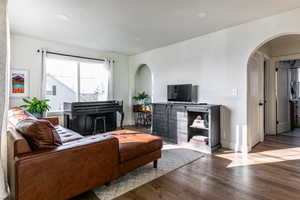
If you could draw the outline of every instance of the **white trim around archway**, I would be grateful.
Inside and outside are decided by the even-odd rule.
[[[251,130],[251,124],[248,123],[249,117],[250,119],[248,107],[249,99],[248,83],[249,79],[249,72],[248,67],[250,57],[254,54],[257,53],[260,48],[264,45],[273,40],[282,36],[293,35],[299,35],[300,37],[300,33],[280,33],[282,34],[278,34],[266,40],[258,45],[251,53],[247,62],[247,101],[247,122],[248,126],[247,130],[248,134],[247,151],[251,151],[251,142],[252,133],[248,130]],[[264,54],[260,52],[258,53],[262,55],[266,58],[264,59],[269,59],[269,67],[271,68],[275,68],[275,63],[282,61],[289,60],[300,59],[300,53],[292,54],[288,55],[284,55],[275,57],[269,57]],[[273,92],[275,95],[276,91],[276,88],[273,88],[274,91],[270,91]],[[276,123],[276,118],[275,121],[273,124],[273,126],[277,126]],[[276,106],[276,104],[275,104],[272,106]]]

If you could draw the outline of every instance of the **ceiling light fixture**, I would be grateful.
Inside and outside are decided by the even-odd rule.
[[[65,15],[61,14],[57,14],[56,17],[61,20],[65,21],[69,21],[70,20],[69,17],[68,17]]]
[[[197,14],[197,18],[198,17],[202,19],[207,17],[207,13],[203,12],[201,12]]]

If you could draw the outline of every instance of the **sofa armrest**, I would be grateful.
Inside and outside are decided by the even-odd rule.
[[[49,121],[53,126],[59,125],[59,118],[57,117],[42,117],[44,118],[40,118],[40,119]]]
[[[86,138],[65,144],[55,149],[38,152],[28,153],[15,157],[15,199],[29,200],[30,199],[67,199],[86,191],[94,188],[98,185],[108,182],[117,177],[119,160],[118,147],[118,140],[110,136],[92,136]]]

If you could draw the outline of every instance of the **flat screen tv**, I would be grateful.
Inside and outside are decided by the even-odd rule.
[[[193,88],[192,84],[184,84],[180,85],[168,85],[167,91],[168,93],[168,101],[186,102],[192,102],[192,92]]]

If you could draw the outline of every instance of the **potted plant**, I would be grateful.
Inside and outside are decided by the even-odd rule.
[[[39,118],[43,117],[45,112],[50,110],[51,107],[49,106],[48,101],[50,100],[46,99],[39,99],[35,97],[31,98],[33,99],[27,99],[23,98],[23,102],[24,100],[25,104],[19,107],[25,108],[25,109],[36,117]]]
[[[143,92],[139,93],[135,96],[133,98],[137,103],[138,104],[140,105],[145,103],[145,100],[149,99],[149,95],[147,94],[145,93],[147,92]]]

